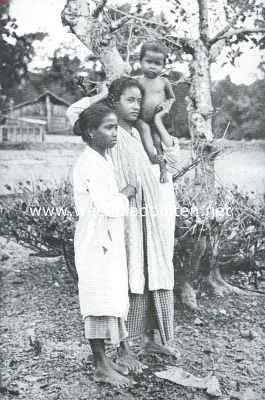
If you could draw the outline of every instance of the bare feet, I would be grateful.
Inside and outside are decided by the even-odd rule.
[[[127,375],[126,376],[129,374],[129,370],[127,366],[125,366],[118,364],[110,359],[108,359],[109,366],[117,372],[123,375]]]
[[[107,383],[113,386],[120,388],[126,388],[130,386],[133,382],[113,369],[107,364],[107,365],[96,368],[94,379],[96,383]]]
[[[128,368],[130,372],[131,371],[137,374],[143,373],[143,369],[146,369],[147,367],[139,361],[138,361],[136,357],[129,349],[119,348],[118,352],[118,356],[117,363],[122,366]]]
[[[146,353],[153,353],[165,355],[170,356],[174,356],[172,357],[179,358],[180,356],[180,352],[175,348],[171,347],[168,345],[161,345],[153,341],[150,340],[145,343],[144,342],[143,348]]]

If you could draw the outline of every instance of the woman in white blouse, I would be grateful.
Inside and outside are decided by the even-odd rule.
[[[76,227],[74,242],[75,250],[75,260],[78,276],[80,306],[84,321],[86,338],[89,339],[94,358],[95,368],[95,381],[100,382],[106,382],[116,386],[127,386],[130,382],[123,374],[129,374],[126,368],[119,366],[106,357],[105,353],[104,342],[107,338],[113,345],[119,346],[121,341],[127,337],[125,322],[128,310],[128,277],[124,235],[124,216],[128,213],[129,205],[129,199],[135,196],[135,187],[129,184],[119,191],[114,175],[112,161],[106,152],[117,144],[117,118],[113,111],[102,104],[94,104],[79,115],[79,126],[83,141],[87,144],[86,148],[79,157],[74,167],[73,176],[74,198],[79,218]]]

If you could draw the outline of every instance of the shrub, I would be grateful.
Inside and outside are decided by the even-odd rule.
[[[15,188],[5,184],[6,189],[10,191],[10,196],[6,196],[1,202],[1,212],[0,235],[7,237],[12,237],[24,246],[38,251],[39,255],[47,255],[60,254],[63,241],[72,240],[74,233],[74,223],[76,219],[75,209],[73,203],[73,196],[71,183],[67,181],[62,182],[59,187],[49,187],[40,179],[36,184],[30,181],[20,182]]]
[[[176,218],[175,245],[175,261],[176,273],[192,274],[192,271],[185,271],[190,264],[190,258],[194,241],[201,237],[206,237],[207,249],[203,264],[207,271],[214,265],[220,267],[223,271],[231,273],[236,270],[244,270],[250,272],[253,276],[262,275],[265,268],[265,205],[263,199],[258,200],[254,193],[241,193],[236,185],[230,190],[223,187],[219,187],[216,192],[216,197],[214,206],[208,213],[206,207],[203,211],[194,198],[193,183],[186,179],[174,187],[178,205],[178,209],[185,207],[191,210],[201,210],[197,213],[191,212],[183,217],[179,212]],[[212,210],[219,211],[214,213]]]
[[[221,187],[217,190],[215,208],[221,207],[225,210],[229,210],[229,215],[214,214],[201,210],[193,194],[193,183],[191,179],[186,178],[175,185],[175,190],[178,208],[185,208],[201,211],[183,216],[178,213],[176,217],[175,245],[175,261],[176,273],[186,272],[191,250],[191,243],[204,236],[207,243],[207,251],[204,261],[204,265],[209,268],[214,263],[227,272],[239,269],[262,273],[264,268],[265,252],[265,206],[263,201],[258,202],[253,193],[241,193],[235,185],[231,191]],[[56,187],[49,187],[40,179],[36,184],[29,181],[19,183],[16,188],[5,186],[14,194],[1,202],[2,211],[0,215],[0,236],[16,238],[17,242],[36,251],[38,256],[57,256],[63,254],[69,271],[73,277],[77,279],[74,263],[73,238],[77,214],[74,207],[72,187],[70,181],[65,181]]]

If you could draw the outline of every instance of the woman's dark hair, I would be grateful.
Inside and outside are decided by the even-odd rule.
[[[140,62],[145,55],[147,51],[152,51],[158,53],[160,53],[164,55],[164,62],[165,62],[168,55],[168,51],[167,47],[163,45],[163,43],[156,41],[152,40],[154,41],[147,41],[144,43],[143,44],[140,51]]]
[[[109,88],[109,94],[106,100],[106,104],[110,107],[113,108],[115,103],[119,101],[121,96],[126,89],[135,87],[139,89],[141,93],[142,97],[144,97],[144,90],[142,86],[136,79],[129,77],[120,77],[122,78],[115,79],[111,84]]]
[[[96,129],[99,127],[104,117],[115,112],[109,107],[103,103],[97,103],[92,105],[86,109],[80,114],[78,119],[75,124],[73,129],[75,134],[81,136],[84,142],[91,144],[91,138],[89,134],[91,130]]]

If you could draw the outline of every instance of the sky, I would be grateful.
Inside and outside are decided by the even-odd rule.
[[[48,57],[52,57],[54,50],[58,48],[68,47],[72,53],[77,55],[82,58],[88,54],[87,50],[74,35],[70,33],[68,28],[62,26],[60,14],[67,0],[11,0],[10,11],[11,16],[16,18],[19,28],[19,33],[26,33],[40,31],[47,32],[49,36],[42,41],[36,48],[36,56],[30,68],[33,68],[46,66],[49,61]],[[257,66],[259,62],[261,53],[257,50],[250,50],[246,47],[244,55],[239,58],[236,63],[236,68],[229,65],[222,66],[225,58],[220,56],[217,64],[212,64],[212,79],[217,80],[223,79],[229,73],[233,82],[237,84],[243,83],[248,84],[252,82],[257,78],[258,74]],[[151,0],[152,7],[157,12],[164,10],[168,10],[168,3],[164,0]],[[185,4],[189,6],[190,2],[190,10],[193,10],[194,0],[185,0]],[[116,0],[115,4],[125,2],[125,0]],[[181,65],[180,70],[186,70]]]

